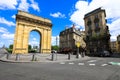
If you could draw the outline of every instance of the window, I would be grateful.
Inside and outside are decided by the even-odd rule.
[[[120,37],[118,37],[118,41],[120,41]]]
[[[87,26],[90,26],[92,24],[91,19],[92,18],[88,18]]]
[[[88,18],[88,21],[91,21],[91,18]]]
[[[64,31],[62,34],[64,35]]]
[[[98,15],[95,15],[95,18],[98,18]]]
[[[96,32],[97,36],[99,36],[100,32]]]
[[[99,23],[95,23],[95,27],[99,27]]]
[[[99,18],[98,15],[95,15],[94,18],[94,23],[98,23],[99,22]]]

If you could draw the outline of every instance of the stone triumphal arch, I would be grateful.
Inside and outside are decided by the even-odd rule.
[[[34,30],[38,32],[39,32],[40,36],[40,50],[39,48],[40,53],[50,53],[51,51],[51,36],[52,22],[48,19],[43,18],[30,14],[26,12],[20,11],[19,9],[18,14],[16,14],[16,30],[14,38],[13,52],[11,53],[21,53],[25,54],[23,53],[28,53],[28,45],[29,37],[29,33]]]

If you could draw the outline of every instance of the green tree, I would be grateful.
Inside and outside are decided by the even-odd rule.
[[[13,44],[10,44],[9,47],[9,49],[13,49]]]
[[[31,50],[32,49],[31,45],[28,45],[28,50]]]
[[[13,48],[13,44],[10,44],[8,49],[7,47],[6,50],[10,53],[12,53]]]
[[[56,46],[52,46],[51,49],[53,50],[57,50],[58,52],[59,48],[59,47],[55,45]]]

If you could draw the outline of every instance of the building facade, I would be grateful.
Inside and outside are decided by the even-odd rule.
[[[120,53],[120,35],[118,35],[117,38],[117,52]]]
[[[113,41],[111,42],[110,43],[110,47],[112,52],[115,53],[117,52],[117,41]]]
[[[99,8],[95,10],[86,14],[85,15],[84,17],[85,27],[86,41],[87,53],[90,54],[88,53],[93,54],[91,53],[96,54],[100,54],[98,53],[104,50],[110,50],[110,36],[108,26],[106,25],[107,21],[105,18],[106,16],[105,10],[100,8]]]
[[[60,36],[60,50],[62,50],[68,48],[74,50],[76,50],[77,46],[76,48],[76,43],[79,42],[81,47],[84,48],[86,47],[86,44],[83,39],[85,35],[84,31],[81,31],[73,27],[71,28],[69,28],[61,32],[60,33],[59,38]]]

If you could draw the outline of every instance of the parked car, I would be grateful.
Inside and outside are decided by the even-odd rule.
[[[51,50],[51,53],[57,53],[57,51],[55,50]]]
[[[109,51],[105,50],[101,52],[100,55],[101,56],[107,57],[111,56],[111,53]]]

